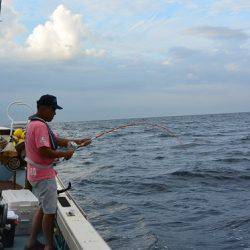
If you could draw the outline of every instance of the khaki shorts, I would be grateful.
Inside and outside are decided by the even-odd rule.
[[[44,214],[55,214],[57,209],[57,186],[55,178],[51,179],[47,179],[35,182],[30,182],[33,188],[32,190],[34,194],[38,199],[40,208],[42,209]]]

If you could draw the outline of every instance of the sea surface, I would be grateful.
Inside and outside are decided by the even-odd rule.
[[[70,192],[87,214],[90,221],[108,243],[112,249],[233,249],[250,249],[250,113],[236,113],[230,114],[165,117],[142,119],[148,123],[160,124],[166,126],[177,135],[179,139],[169,136],[164,129],[144,125],[122,129],[93,141],[91,145],[77,152],[72,159],[57,166],[58,172],[66,184],[70,180],[74,189]],[[60,135],[67,137],[91,137],[98,133],[120,125],[143,120],[141,119],[128,119],[126,120],[116,120],[81,122],[70,122],[53,124],[55,128]]]

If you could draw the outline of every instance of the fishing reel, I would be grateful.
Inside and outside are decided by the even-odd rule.
[[[76,151],[78,147],[77,143],[73,142],[74,141],[69,141],[67,147],[69,149],[73,149],[71,150]]]

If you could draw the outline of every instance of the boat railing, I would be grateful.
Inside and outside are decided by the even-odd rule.
[[[24,121],[19,122],[21,121],[16,122],[18,121],[14,122],[16,121],[11,117],[10,112],[11,108],[15,105],[24,106],[31,110],[32,110],[32,107],[29,105],[21,101],[14,101],[12,102],[8,105],[7,110],[6,112],[8,117],[11,122],[10,135],[11,136],[13,132],[13,129],[16,128],[17,123],[18,124],[23,126],[23,125],[27,123]]]

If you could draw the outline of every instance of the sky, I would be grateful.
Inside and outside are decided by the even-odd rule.
[[[79,121],[139,117],[237,112],[250,112],[250,106],[250,0],[95,0],[24,0],[3,0],[0,27],[0,124],[6,122],[5,109],[12,100],[24,101],[36,109],[36,102],[43,93],[57,95],[58,103],[65,108],[57,112],[56,121]]]

